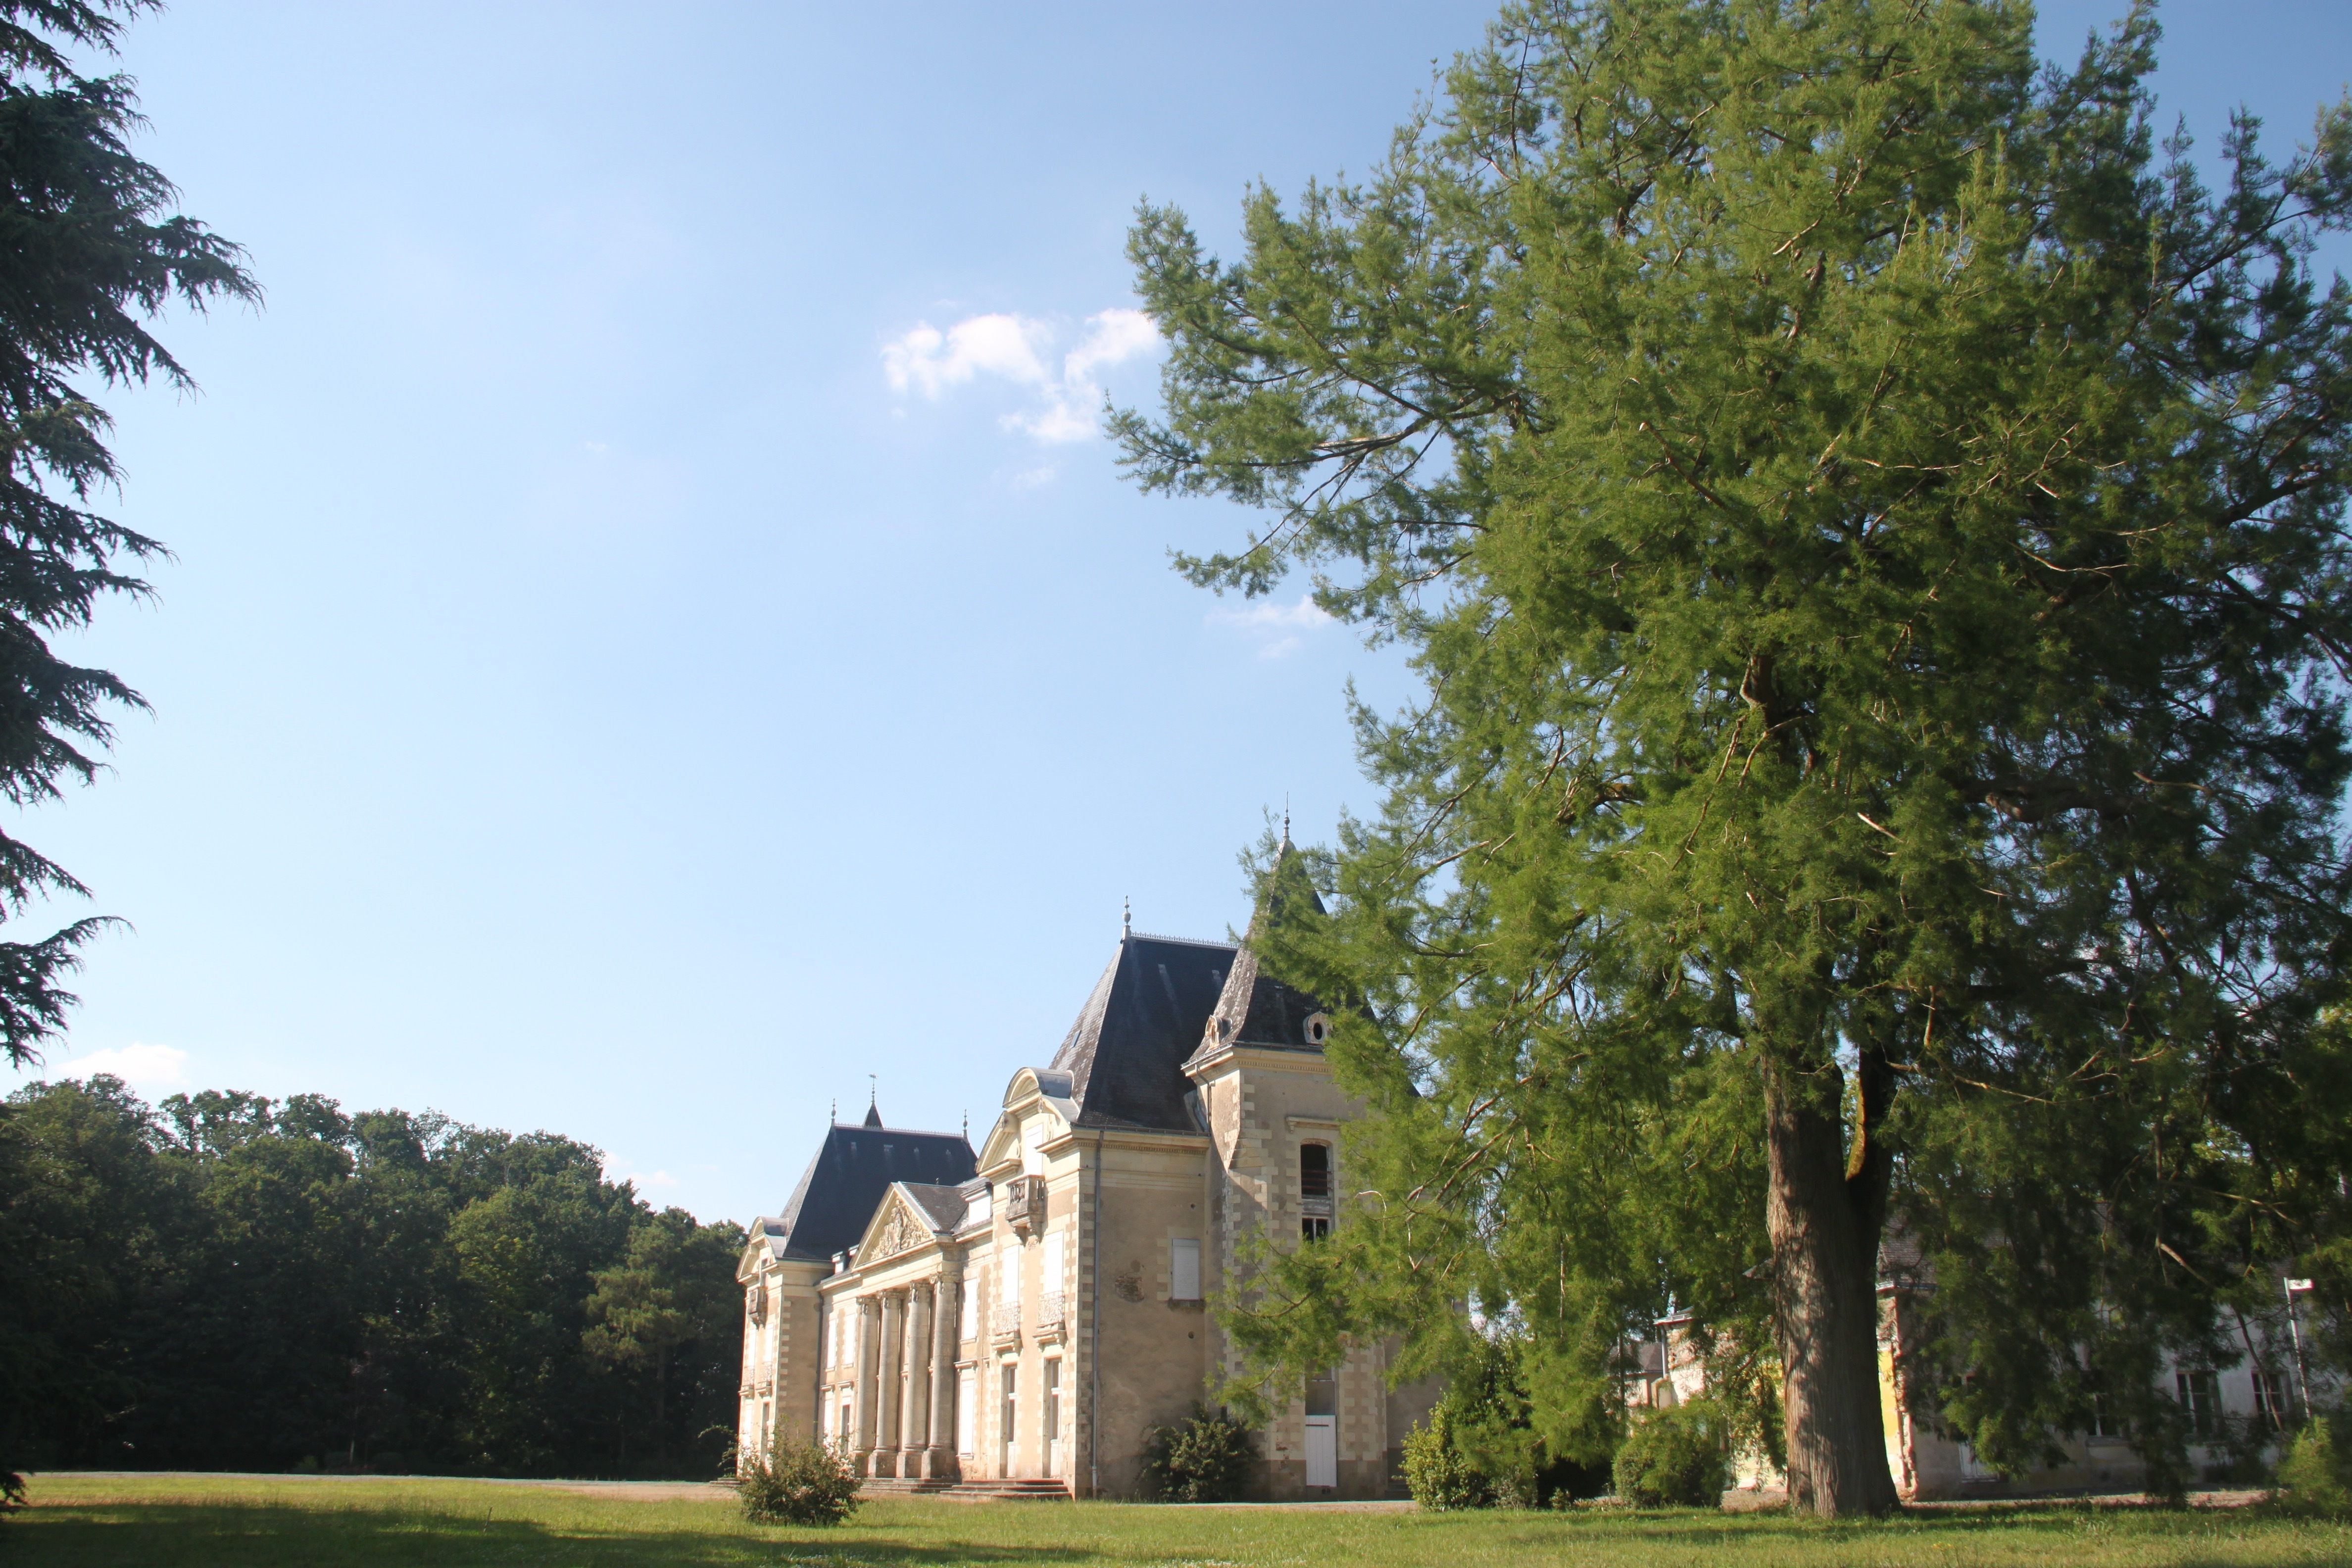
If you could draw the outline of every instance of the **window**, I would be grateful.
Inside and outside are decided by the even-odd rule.
[[[2292,1408],[2290,1396],[2284,1373],[2257,1370],[2252,1374],[2254,1408],[2253,1420],[2256,1430],[2262,1432],[2283,1431],[2292,1424]]]
[[[974,1372],[966,1368],[959,1373],[957,1384],[956,1426],[958,1452],[963,1455],[976,1454],[975,1426]]]
[[[836,1443],[845,1447],[852,1446],[854,1440],[853,1419],[853,1405],[845,1400],[839,1405],[839,1419],[835,1434]]]
[[[2092,1397],[2090,1417],[2087,1435],[2094,1438],[2120,1439],[2126,1436],[2120,1418],[2116,1415],[2106,1395],[2098,1394]]]
[[[1178,1238],[1171,1241],[1171,1300],[1195,1301],[1202,1300],[1201,1242],[1194,1238]]]
[[[1048,1475],[1058,1473],[1058,1445],[1061,1427],[1061,1383],[1062,1363],[1059,1359],[1049,1359],[1044,1363],[1045,1384],[1044,1432],[1046,1449],[1046,1468]]]
[[[978,1338],[980,1331],[979,1321],[978,1291],[971,1281],[960,1286],[961,1308],[960,1338],[968,1341]]]
[[[772,1404],[763,1400],[760,1408],[760,1450],[764,1454],[769,1450],[772,1419]]]
[[[1007,1364],[1001,1369],[1002,1393],[1000,1438],[1001,1458],[1000,1474],[1008,1478],[1011,1474],[1017,1426],[1017,1364]]]
[[[1050,1230],[1041,1240],[1041,1293],[1049,1299],[1064,1290],[1065,1232]]]
[[[1323,1143],[1306,1143],[1299,1149],[1299,1185],[1302,1215],[1301,1229],[1303,1239],[1312,1241],[1328,1235],[1333,1216],[1333,1178],[1330,1146]]]
[[[2211,1436],[2217,1428],[2220,1411],[2215,1374],[2210,1371],[2179,1372],[2176,1375],[2177,1396],[2192,1435],[2200,1438]]]
[[[1308,1143],[1302,1146],[1300,1152],[1300,1179],[1302,1197],[1308,1200],[1321,1200],[1328,1203],[1332,1196],[1330,1153],[1329,1146],[1322,1143]]]

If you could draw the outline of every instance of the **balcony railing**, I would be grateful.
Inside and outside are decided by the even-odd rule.
[[[999,1342],[1018,1339],[1022,1329],[1022,1316],[1020,1304],[1016,1301],[996,1305],[992,1311],[992,1323],[993,1338]]]
[[[1007,1219],[1016,1230],[1024,1232],[1044,1222],[1046,1210],[1045,1183],[1042,1176],[1024,1175],[1009,1179],[1004,1183]]]
[[[1066,1322],[1065,1293],[1059,1291],[1049,1291],[1040,1297],[1036,1316],[1036,1327],[1039,1332],[1059,1331]]]

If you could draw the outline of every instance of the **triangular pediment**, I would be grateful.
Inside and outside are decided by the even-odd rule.
[[[935,1240],[937,1234],[930,1222],[895,1184],[886,1194],[862,1237],[854,1263],[861,1268],[918,1248]]]

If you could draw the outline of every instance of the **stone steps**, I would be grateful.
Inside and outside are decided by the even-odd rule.
[[[998,1480],[982,1480],[960,1484],[950,1489],[946,1495],[958,1500],[1073,1500],[1066,1482],[1056,1479],[1012,1479]]]
[[[859,1485],[860,1495],[866,1496],[898,1495],[915,1495],[941,1492],[957,1486],[956,1482],[943,1479],[869,1478]]]

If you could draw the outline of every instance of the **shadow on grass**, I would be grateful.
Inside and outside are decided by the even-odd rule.
[[[463,1506],[331,1508],[250,1502],[98,1501],[37,1506],[0,1524],[0,1543],[9,1566],[66,1564],[79,1568],[489,1568],[542,1562],[635,1568],[696,1568],[748,1563],[887,1568],[935,1564],[1054,1564],[1084,1562],[1095,1554],[1080,1549],[1014,1546],[949,1539],[912,1542],[871,1535],[854,1523],[833,1531],[775,1527],[633,1528],[606,1520],[563,1522],[467,1514]],[[907,1521],[883,1526],[895,1537],[909,1532]]]

